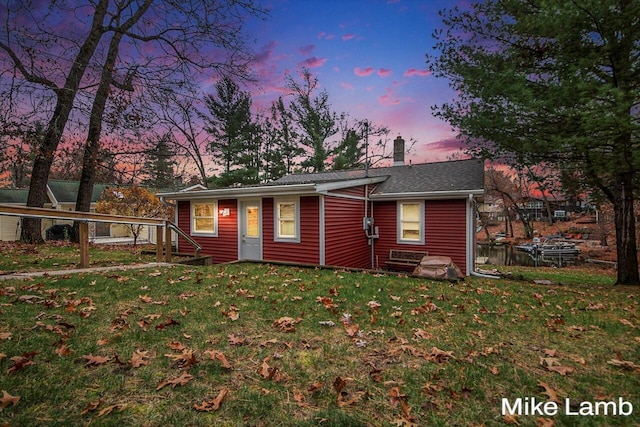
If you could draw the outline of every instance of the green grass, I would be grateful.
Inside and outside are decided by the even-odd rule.
[[[0,242],[0,252],[6,256],[0,257],[0,273],[23,272],[41,270],[58,270],[79,268],[80,260],[80,251],[78,245],[67,242],[48,242],[42,245],[23,244],[19,242]],[[139,245],[135,247],[124,245],[95,245],[91,244],[89,258],[91,267],[152,262],[156,260],[155,254],[144,254],[142,249],[146,249],[150,246]]]
[[[640,411],[640,375],[637,368],[611,365],[616,359],[640,366],[640,289],[610,286],[611,276],[590,271],[579,273],[561,269],[544,273],[557,285],[536,285],[527,280],[497,280],[470,278],[457,284],[389,275],[250,264],[234,264],[208,267],[175,267],[100,274],[85,274],[0,282],[0,390],[21,398],[15,405],[8,404],[0,412],[0,425],[274,426],[506,425],[509,420],[501,415],[501,398],[534,397],[539,400],[548,399],[543,383],[563,401],[567,397],[576,402],[624,398],[635,406],[633,417],[610,416],[580,417],[561,415],[546,417],[560,425],[636,425]],[[222,390],[228,390],[217,411],[199,412],[193,407],[216,398]],[[540,424],[540,416],[519,416],[516,421],[524,427]],[[194,377],[181,385],[157,387],[184,374]],[[111,358],[108,363],[86,366],[89,355]],[[208,356],[213,350],[223,353],[233,369]],[[132,366],[132,355],[138,350],[147,356],[139,367]],[[285,316],[296,322],[286,331],[278,326]],[[16,367],[15,356],[26,356],[31,363]],[[543,358],[555,368],[573,371],[558,373],[541,364]],[[350,317],[350,329],[340,322]]]

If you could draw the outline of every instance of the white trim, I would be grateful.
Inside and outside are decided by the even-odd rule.
[[[291,185],[282,185],[228,188],[195,191],[184,193],[180,192],[164,193],[159,193],[155,196],[173,200],[219,199],[235,199],[265,197],[286,196],[298,196],[302,194],[316,194],[316,184],[293,184]]]
[[[473,206],[474,204],[473,195],[470,194],[466,204],[467,213],[466,218],[466,237],[467,235],[466,244],[466,275],[469,276],[473,270],[475,262],[476,246],[475,242],[476,238],[475,227],[475,218]]]
[[[342,189],[372,184],[375,184],[386,181],[388,178],[387,174],[386,176],[364,178],[349,180],[339,181],[327,183],[322,183],[316,184],[317,192],[322,193]]]
[[[205,199],[203,200],[194,200],[190,201],[190,235],[195,236],[218,237],[218,204],[217,200],[211,199]],[[194,210],[196,204],[213,204],[213,214],[214,228],[213,232],[209,231],[199,231],[195,230],[195,219]]]
[[[402,200],[396,202],[397,210],[396,222],[397,234],[397,244],[418,245],[425,245],[425,200]],[[402,204],[418,204],[420,211],[420,239],[418,240],[402,239]]]
[[[380,200],[406,200],[408,201],[414,199],[430,200],[459,199],[465,199],[470,195],[481,196],[485,193],[483,189],[476,190],[441,191],[406,193],[380,193],[378,194],[374,193],[370,195],[370,199],[375,201]]]
[[[326,236],[325,219],[325,196],[320,194],[319,199],[319,264],[324,266],[326,263],[326,244],[325,240]]]
[[[243,208],[243,203],[249,204],[254,203],[258,206],[259,212],[258,216],[259,226],[259,260],[263,260],[264,241],[263,218],[263,199],[244,199],[237,201],[237,219],[238,241],[238,258],[239,260],[243,259],[242,246],[242,234],[244,225],[240,221],[246,221],[246,212]]]
[[[301,219],[300,210],[300,197],[282,197],[280,198],[274,198],[274,241],[279,242],[301,243],[300,226]],[[279,220],[280,222],[278,204],[293,203],[294,205],[294,216],[295,236],[289,237],[283,237],[279,236]]]

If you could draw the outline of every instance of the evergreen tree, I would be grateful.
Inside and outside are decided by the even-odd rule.
[[[145,169],[148,177],[142,181],[143,186],[159,189],[170,189],[174,188],[176,183],[175,169],[176,163],[174,159],[174,154],[170,149],[168,141],[170,135],[168,134],[160,138],[153,148],[148,152],[145,163]]]
[[[223,169],[223,174],[229,174],[235,166],[244,166],[240,159],[240,155],[245,149],[245,145],[249,142],[253,128],[251,110],[251,97],[249,93],[242,91],[236,83],[228,77],[224,77],[216,85],[216,95],[208,94],[204,101],[210,115],[202,116],[206,123],[205,129],[212,137],[209,148],[215,160],[219,162]]]
[[[636,0],[585,0],[579,1],[551,0],[486,0],[472,4],[467,8],[442,12],[446,29],[435,33],[440,56],[427,56],[430,67],[436,76],[447,77],[459,97],[454,101],[435,108],[437,115],[448,121],[465,136],[474,154],[528,166],[545,163],[579,181],[584,188],[604,195],[614,207],[618,269],[617,283],[640,285],[637,252],[634,200],[640,185],[640,152],[638,141],[640,134],[640,2]]]

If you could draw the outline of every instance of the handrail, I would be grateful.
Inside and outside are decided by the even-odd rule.
[[[97,222],[146,225],[153,226],[163,226],[165,220],[160,218],[147,218],[124,216],[88,212],[72,211],[63,211],[54,209],[8,205],[0,204],[0,215],[39,218],[64,219],[82,222]]]
[[[176,232],[179,236],[183,238],[190,244],[194,247],[195,251],[195,256],[198,257],[202,248],[198,243],[189,236],[181,229],[179,227],[169,220],[167,219],[166,224],[168,228]]]

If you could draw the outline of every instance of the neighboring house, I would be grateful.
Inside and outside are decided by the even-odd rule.
[[[20,226],[20,218],[13,216],[4,216],[0,215],[0,241],[12,241],[19,240],[21,231]],[[0,188],[0,203],[15,206],[26,206],[28,194],[28,190],[24,189],[12,189]]]
[[[399,165],[383,168],[288,175],[270,184],[208,190],[199,187],[192,190],[157,194],[163,199],[175,201],[177,205],[175,223],[201,245],[203,254],[211,255],[214,263],[246,259],[360,268],[384,268],[391,249],[426,251],[431,255],[449,256],[467,276],[473,268],[475,248],[475,233],[474,200],[483,196],[483,162],[479,160],[466,160],[409,165],[400,160]],[[186,251],[190,246],[180,238],[177,245]]]
[[[67,211],[74,211],[75,207],[79,185],[79,181],[49,180],[46,190],[48,200],[43,207],[48,208]],[[131,238],[131,232],[125,225],[119,224],[98,223],[90,222],[89,227],[90,239],[103,238]],[[14,241],[20,239],[20,231],[21,218],[14,216],[0,216],[0,241]],[[26,206],[28,193],[26,189],[6,189],[0,189],[0,204],[7,204],[15,206]],[[103,192],[114,185],[95,183],[93,189],[91,200],[91,212],[95,212],[95,207]],[[43,237],[46,238],[46,230],[55,225],[72,224],[72,220],[46,219],[41,220]],[[140,236],[143,240],[155,238],[155,230],[146,226]]]

